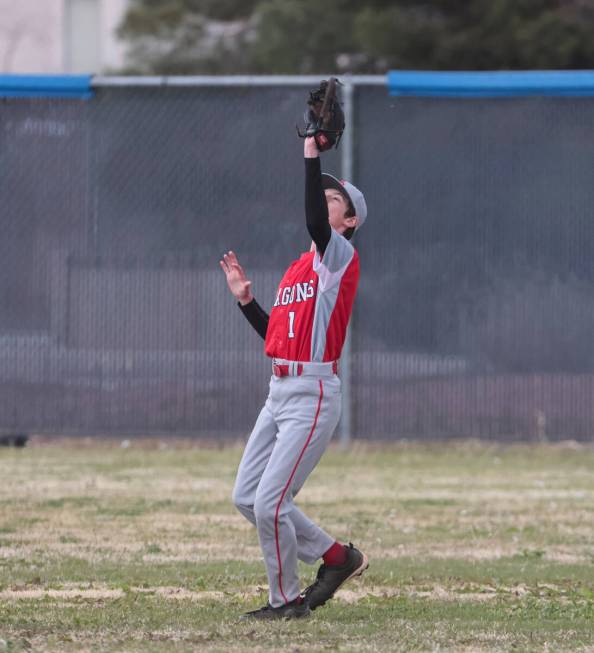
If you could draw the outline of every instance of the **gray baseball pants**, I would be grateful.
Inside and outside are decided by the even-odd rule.
[[[294,498],[324,453],[339,420],[341,399],[340,380],[336,375],[271,377],[269,394],[248,441],[240,464],[233,492],[233,502],[242,514],[256,526],[268,575],[270,605],[277,607],[294,600],[299,594],[298,559],[312,565],[336,542],[294,505]]]

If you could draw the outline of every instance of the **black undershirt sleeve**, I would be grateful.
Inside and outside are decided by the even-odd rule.
[[[323,255],[331,237],[331,230],[326,199],[322,184],[321,168],[320,158],[305,158],[305,204],[306,224],[310,235],[315,243],[320,256],[324,256]]]
[[[251,325],[264,340],[265,340],[269,321],[269,316],[254,299],[250,303],[243,305],[238,302],[238,305],[244,315]]]

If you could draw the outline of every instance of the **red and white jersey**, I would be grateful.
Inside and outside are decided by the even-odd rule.
[[[271,357],[303,362],[323,362],[339,360],[343,346],[359,279],[359,259],[356,250],[343,236],[332,230],[331,237],[321,260],[318,251],[305,253],[288,268],[279,286],[274,305],[271,311],[265,343],[265,353]]]

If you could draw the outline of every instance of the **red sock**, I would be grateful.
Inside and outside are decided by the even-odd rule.
[[[323,558],[324,564],[331,566],[335,566],[344,564],[347,559],[347,553],[345,547],[337,541],[324,553]]]

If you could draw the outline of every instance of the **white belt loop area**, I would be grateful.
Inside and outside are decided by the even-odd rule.
[[[332,376],[338,373],[338,361],[324,362],[305,362],[293,361],[282,359],[272,358],[272,372],[276,377],[293,376]]]

